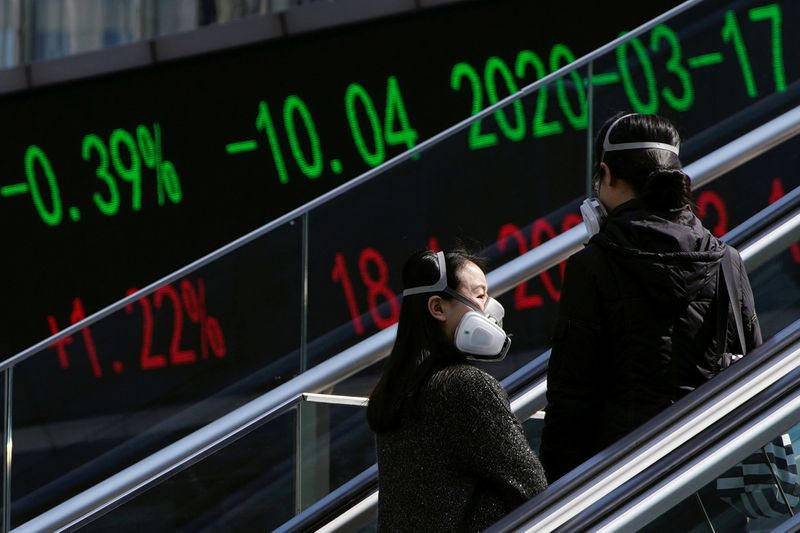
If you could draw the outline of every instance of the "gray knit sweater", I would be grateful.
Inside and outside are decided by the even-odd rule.
[[[387,532],[452,531],[481,531],[547,486],[543,469],[527,442],[519,422],[510,410],[507,395],[495,378],[474,366],[459,364],[437,372],[429,380],[421,396],[421,419],[408,415],[403,417],[401,429],[377,435],[377,456],[379,468],[379,531]]]

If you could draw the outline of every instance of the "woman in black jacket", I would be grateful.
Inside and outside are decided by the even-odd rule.
[[[546,487],[543,468],[531,450],[501,386],[492,376],[467,363],[467,358],[498,360],[504,356],[510,341],[498,323],[502,320],[502,307],[488,296],[487,280],[479,259],[457,250],[446,254],[427,251],[413,254],[403,268],[404,295],[396,340],[382,377],[371,395],[366,416],[376,435],[379,484],[378,528],[383,531],[480,531]]]
[[[691,183],[678,158],[679,134],[669,120],[655,115],[619,114],[606,121],[595,142],[595,194],[609,215],[598,217],[599,229],[585,248],[568,259],[548,371],[547,406],[540,455],[550,483],[605,448],[719,372],[716,297],[717,275],[727,247],[704,228],[691,209]],[[740,256],[731,248],[737,289],[730,301],[742,308],[747,352],[762,343],[755,310],[751,288]],[[731,313],[725,352],[743,354]],[[592,212],[586,212],[587,226],[591,226]]]

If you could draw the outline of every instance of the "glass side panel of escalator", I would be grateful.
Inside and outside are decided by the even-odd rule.
[[[86,526],[87,531],[137,530],[144,526],[168,531],[258,531],[273,530],[319,499],[374,463],[374,452],[371,435],[364,425],[364,407],[358,406],[308,402],[303,401],[289,413],[266,424]]]
[[[659,514],[650,523],[638,530],[643,533],[652,533],[669,530],[691,533],[705,533],[711,531],[722,533],[742,532],[757,533],[771,531],[800,510],[800,485],[797,476],[797,451],[800,447],[800,421],[795,420],[795,425],[784,433],[773,436],[741,461],[728,465],[729,469],[667,511]],[[782,493],[777,484],[775,475],[781,480]],[[742,490],[745,478],[748,484],[747,490]]]
[[[86,526],[85,531],[171,531],[175,532],[224,531],[269,531],[294,515],[297,481],[297,410],[293,409],[181,472]]]
[[[169,285],[90,326],[15,366],[13,376],[12,525],[18,525],[227,413],[300,373],[301,300],[297,297],[301,286],[301,225],[292,223]],[[75,298],[70,309],[49,318],[61,328],[82,318],[85,303]]]

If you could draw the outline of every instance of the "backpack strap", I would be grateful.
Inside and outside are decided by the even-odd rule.
[[[724,360],[724,355],[727,351],[727,334],[729,315],[728,311],[729,303],[728,292],[725,281],[722,266],[723,258],[718,266],[716,274],[716,280],[715,297],[717,304],[716,320],[717,344],[717,354],[721,368],[727,368],[728,362]]]
[[[720,355],[726,352],[727,323],[728,319],[728,305],[729,303],[735,319],[738,336],[743,356],[747,351],[741,309],[735,277],[733,271],[733,262],[731,249],[727,246],[725,252],[721,260],[718,272],[717,297],[718,299],[718,338]],[[724,280],[724,285],[719,282],[720,273]]]

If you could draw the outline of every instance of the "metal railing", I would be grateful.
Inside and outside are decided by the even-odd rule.
[[[201,459],[222,446],[246,434],[268,420],[304,393],[322,391],[378,361],[387,354],[393,341],[396,325],[363,341],[243,406],[159,451],[21,526],[15,531],[28,531],[51,530],[81,523],[91,515],[113,507],[122,501],[129,499],[160,480],[173,474]],[[776,138],[786,139],[800,131],[800,107],[783,115],[712,153],[686,168],[687,173],[706,184],[728,170],[725,161],[733,157],[741,164],[762,153],[764,145],[774,146]],[[579,226],[491,272],[488,277],[490,286],[499,288],[495,292],[499,294],[555,265],[580,246],[587,236],[584,228]],[[781,229],[775,229],[774,239],[786,239],[792,232],[792,224],[784,224]],[[543,391],[533,394],[532,398],[541,397]],[[751,157],[741,154],[745,150],[750,151]]]

